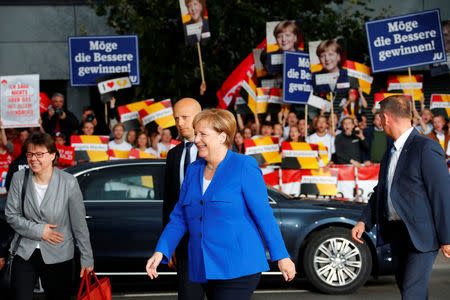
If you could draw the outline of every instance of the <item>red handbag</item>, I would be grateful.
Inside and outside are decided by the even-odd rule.
[[[85,272],[82,279],[78,294],[77,300],[112,300],[111,290],[111,286],[109,278],[105,277],[99,280],[94,272],[89,273]],[[91,276],[94,276],[95,281],[91,286]],[[86,290],[82,295],[82,291],[85,284],[86,286]]]

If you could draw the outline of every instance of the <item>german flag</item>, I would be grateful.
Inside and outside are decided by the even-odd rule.
[[[450,115],[450,94],[432,94],[431,96],[430,105],[430,109],[438,109],[436,108],[446,109],[447,115],[448,118]]]
[[[263,114],[267,112],[268,102],[270,88],[263,88],[259,87],[257,88],[256,103],[256,112],[259,114]]]
[[[271,88],[269,92],[269,97],[268,102],[272,104],[284,104],[282,100],[283,96],[283,92],[282,89],[278,88]]]
[[[380,109],[380,107],[379,102],[390,96],[398,95],[402,95],[404,94],[400,93],[375,93],[374,96],[374,105],[375,109]],[[410,98],[412,97],[410,95],[403,95]]]
[[[424,95],[422,90],[423,88],[423,75],[411,75],[411,81],[409,75],[388,75],[388,91],[398,90],[402,90],[404,94],[410,95],[413,93],[414,101],[420,101],[424,100]]]
[[[127,159],[129,156],[130,151],[118,150],[109,149],[108,152],[107,151],[110,160],[121,159]]]
[[[275,187],[279,187],[280,183],[279,181],[280,177],[280,170],[278,169],[273,168],[272,166],[267,166],[269,167],[261,168],[261,169],[265,183],[270,186]]]
[[[371,86],[373,81],[373,77],[371,75],[371,68],[367,66],[354,61],[346,60],[343,66],[344,69],[347,69],[348,75],[349,77],[357,79],[360,87],[362,88],[364,93],[369,94],[370,94],[371,90]]]
[[[282,93],[282,89],[278,88],[271,87],[269,92],[268,101],[268,105],[267,112],[272,113],[278,113],[281,109],[284,104],[282,98],[283,94]]]
[[[309,144],[310,146],[313,150],[318,152],[319,163],[319,167],[323,167],[327,165],[329,161],[328,160],[328,148],[321,143],[317,144]]]
[[[281,163],[281,157],[279,151],[278,138],[274,137],[259,137],[261,138],[248,139],[244,141],[245,149],[245,154],[253,157],[257,160],[259,165]]]
[[[133,148],[129,151],[129,154],[128,158],[133,159],[154,158],[153,159],[159,158],[156,156],[143,151],[141,151],[135,148]]]
[[[247,104],[250,109],[253,113],[253,114],[257,113],[256,109],[257,87],[257,80],[256,75],[254,72],[251,76],[247,76],[246,79],[243,80],[241,84],[240,93],[241,96]]]
[[[125,131],[128,131],[134,129],[139,129],[141,125],[140,117],[139,114],[139,110],[143,109],[150,105],[154,103],[154,99],[145,100],[125,105],[118,107],[118,111],[120,118],[121,123],[124,125]]]
[[[175,120],[173,116],[172,104],[170,99],[167,99],[150,105],[143,109],[139,110],[139,115],[142,120],[144,125],[154,122],[163,128],[167,128],[175,126]]]
[[[281,145],[281,152],[282,160],[281,169],[319,169],[318,158],[318,151],[313,149],[312,145],[302,142],[283,142]],[[313,146],[317,149],[316,145]]]
[[[300,170],[301,174],[301,186],[300,190],[301,194],[310,195],[316,195],[333,196],[337,195],[337,191],[338,171],[330,168],[325,172],[325,168],[321,168],[317,170]]]
[[[91,162],[108,160],[109,159],[107,151],[108,151],[108,146],[109,138],[106,136],[84,135],[71,135],[71,145],[75,150],[75,161],[91,161]]]

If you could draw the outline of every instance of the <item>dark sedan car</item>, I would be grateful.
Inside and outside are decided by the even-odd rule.
[[[116,160],[103,162],[82,164],[65,170],[78,179],[85,201],[87,222],[89,227],[96,266],[96,273],[102,275],[144,275],[145,260],[151,256],[162,230],[162,204],[164,185],[170,182],[164,183],[165,160]],[[280,227],[288,250],[297,267],[300,276],[304,276],[319,290],[326,293],[350,293],[365,283],[371,274],[375,276],[392,273],[388,248],[375,248],[375,236],[372,232],[364,236],[366,243],[361,246],[351,240],[350,231],[364,208],[364,204],[329,200],[307,200],[290,197],[268,186],[269,201]],[[159,270],[162,275],[174,274],[164,265]],[[271,271],[278,272],[277,265],[271,262]]]

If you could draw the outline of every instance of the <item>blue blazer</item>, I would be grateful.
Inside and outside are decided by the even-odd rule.
[[[190,237],[188,249],[189,269],[190,281],[201,282],[216,279],[231,279],[261,272],[269,269],[265,253],[264,240],[268,248],[272,262],[289,257],[279,228],[274,217],[272,209],[269,204],[267,190],[259,167],[255,159],[249,156],[238,154],[228,150],[225,158],[219,165],[213,178],[204,195],[202,193],[203,175],[206,161],[202,158],[189,165],[182,186],[179,200],[170,217],[170,221],[162,233],[155,251],[163,253],[164,257],[162,262],[166,263],[173,253],[179,241],[188,229]]]
[[[450,177],[443,150],[439,143],[421,134],[414,128],[405,143],[398,161],[391,186],[391,197],[393,206],[406,225],[413,245],[419,252],[426,252],[438,249],[441,245],[450,244]],[[389,151],[386,151],[381,163],[378,183],[364,211],[360,220],[364,222],[368,232],[376,223],[377,227],[377,245],[383,245],[385,234],[387,218],[386,176],[387,172],[387,160]]]

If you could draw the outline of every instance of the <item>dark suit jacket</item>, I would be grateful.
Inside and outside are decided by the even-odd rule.
[[[436,250],[442,245],[450,243],[450,177],[445,160],[445,155],[440,144],[421,134],[414,129],[405,143],[399,158],[391,186],[391,198],[393,206],[406,225],[413,245],[418,251],[425,252]],[[378,183],[360,219],[365,224],[367,232],[375,225],[377,225],[377,245],[385,244],[387,215],[386,185],[387,161],[389,151],[386,151],[381,163]]]
[[[170,220],[169,218],[170,214],[178,201],[180,192],[180,172],[179,170],[182,153],[184,149],[184,142],[182,142],[170,150],[168,152],[166,160],[165,181],[165,186],[163,206],[163,226],[167,225]]]

